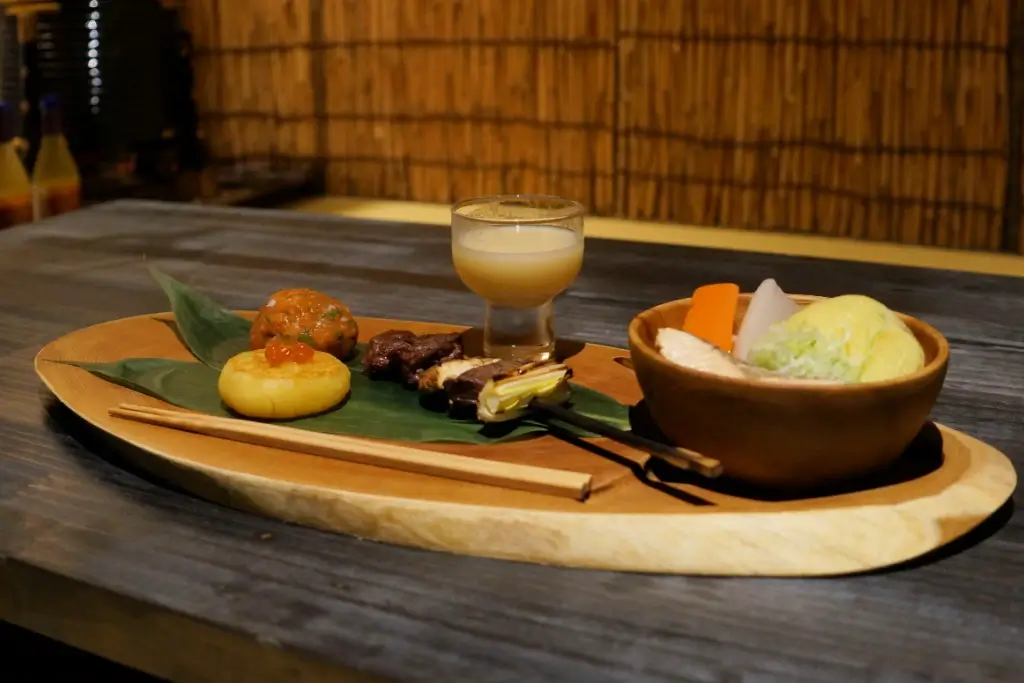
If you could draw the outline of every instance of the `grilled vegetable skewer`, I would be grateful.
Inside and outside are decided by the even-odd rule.
[[[532,413],[543,419],[554,419],[645,452],[676,467],[694,471],[710,479],[719,476],[723,470],[719,461],[689,450],[654,441],[576,412],[564,406],[571,396],[569,381],[573,373],[565,364],[549,361],[517,364],[490,359],[467,358],[445,362],[432,368],[420,376],[420,389],[426,393],[446,392],[453,412],[475,405],[475,416],[482,423],[502,422],[520,418]]]
[[[422,394],[445,401],[450,415],[475,419],[483,423],[504,422],[524,417],[531,413],[542,419],[554,419],[645,452],[682,469],[691,470],[710,478],[718,477],[723,469],[719,461],[689,450],[654,441],[596,419],[581,414],[563,405],[570,399],[572,370],[565,364],[549,360],[543,361],[514,362],[482,357],[460,357],[444,360],[421,372],[417,380],[417,387]]]
[[[421,393],[432,395],[444,393],[448,401],[449,412],[454,416],[473,416],[482,422],[501,422],[519,418],[525,414],[530,400],[541,397],[560,402],[567,401],[572,392],[568,382],[573,372],[564,364],[552,361],[513,362],[487,358],[462,358],[443,362],[422,373],[417,382]]]
[[[556,404],[567,402],[571,395],[571,388],[568,382],[573,373],[565,364],[553,362],[537,362],[527,364],[514,369],[500,373],[488,380],[479,393],[477,401],[477,418],[482,422],[502,422],[523,417],[530,409],[531,402],[535,399],[544,399]]]

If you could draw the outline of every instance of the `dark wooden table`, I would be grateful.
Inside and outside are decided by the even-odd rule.
[[[277,287],[306,285],[338,294],[360,314],[472,324],[479,320],[482,306],[462,288],[451,267],[447,231],[434,227],[361,222],[296,214],[125,202],[105,205],[0,235],[0,618],[97,654],[175,681],[393,680],[436,682],[672,681],[758,683],[1020,681],[1024,673],[1024,524],[1008,508],[961,547],[901,570],[830,580],[748,580],[637,575],[549,568],[405,549],[299,528],[208,504],[119,467],[115,444],[82,425],[39,386],[31,362],[41,345],[72,329],[119,317],[165,310],[165,301],[143,266],[144,257],[239,309],[255,307]],[[1024,458],[1024,279],[693,249],[589,240],[583,274],[557,307],[560,333],[609,344],[624,345],[626,325],[636,312],[713,280],[735,280],[748,289],[770,275],[791,291],[835,294],[860,291],[935,324],[953,343],[952,368],[935,418],[1003,448],[1020,468]]]

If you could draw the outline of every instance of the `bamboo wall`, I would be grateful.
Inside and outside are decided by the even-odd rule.
[[[512,191],[557,193],[583,201],[596,214],[768,230],[780,230],[977,249],[1019,249],[1021,176],[1020,87],[1011,88],[1008,47],[1013,0],[386,0],[192,0],[186,9],[196,47],[197,94],[207,140],[218,159],[322,159],[330,193],[447,202],[473,195]]]

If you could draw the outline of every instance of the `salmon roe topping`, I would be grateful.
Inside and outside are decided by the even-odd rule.
[[[286,340],[276,338],[269,341],[265,348],[265,356],[270,366],[276,367],[286,362],[294,362],[300,364],[308,362],[313,359],[315,352],[313,347],[302,342]]]

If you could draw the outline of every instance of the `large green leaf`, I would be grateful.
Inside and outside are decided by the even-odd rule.
[[[215,415],[228,415],[217,390],[219,371],[201,363],[158,358],[128,358],[116,362],[100,363],[69,362],[68,364],[85,369],[93,374],[125,387],[144,393],[180,407]]]
[[[180,335],[199,363],[156,358],[131,358],[109,363],[72,363],[100,377],[184,408],[215,415],[232,415],[220,399],[217,387],[220,369],[230,357],[248,348],[249,321],[222,307],[208,297],[152,267],[152,274],[169,298]],[[423,406],[418,393],[393,382],[369,379],[362,371],[361,359],[367,345],[361,342],[346,363],[352,371],[351,395],[341,406],[320,415],[281,422],[290,426],[314,431],[419,442],[442,441],[477,443],[490,443],[540,434],[548,429],[542,424],[528,420],[505,424],[481,426],[478,422],[457,420]],[[574,384],[572,407],[579,412],[626,429],[629,425],[628,407],[606,395]],[[585,432],[566,426],[565,430],[585,437]]]
[[[204,294],[185,285],[154,267],[150,267],[151,274],[161,287],[168,298],[180,336],[197,359],[219,371],[229,358],[249,348],[249,333],[252,323],[218,304]]]
[[[606,394],[573,383],[571,403],[566,407],[570,407],[576,412],[603,421],[628,431],[631,427],[629,416],[629,408]]]
[[[446,441],[484,444],[535,435],[546,431],[543,425],[528,421],[483,427],[478,423],[454,419],[421,406],[418,393],[393,382],[370,379],[356,370],[352,375],[352,391],[350,399],[336,409],[315,416],[279,422],[290,426],[313,431],[417,442]],[[93,374],[184,408],[227,417],[233,414],[221,403],[217,388],[219,371],[200,363],[154,358],[135,358],[109,363],[72,363]],[[604,395],[576,385],[574,389],[574,404],[581,412],[628,427],[628,408]]]

